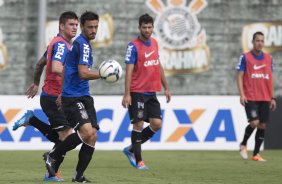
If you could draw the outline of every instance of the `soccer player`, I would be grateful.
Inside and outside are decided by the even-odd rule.
[[[259,153],[262,142],[263,144],[265,130],[269,117],[269,109],[274,111],[276,108],[276,102],[274,96],[273,81],[272,77],[273,63],[272,56],[262,51],[264,44],[264,34],[261,32],[255,32],[252,41],[253,45],[253,49],[251,51],[244,54],[240,57],[239,63],[237,67],[238,72],[237,75],[237,83],[240,95],[240,102],[245,108],[246,113],[249,124],[246,128],[243,140],[240,145],[240,154],[243,159],[248,159],[247,148],[247,142],[253,131],[257,128],[255,139],[255,145],[253,153],[252,160],[257,161],[267,161],[261,157]]]
[[[56,163],[58,159],[68,151],[73,149],[81,143],[83,143],[79,153],[79,159],[74,177],[72,179],[73,182],[77,182],[86,183],[90,182],[83,174],[91,160],[94,152],[97,135],[97,131],[99,127],[97,123],[96,112],[93,99],[90,95],[89,90],[89,80],[101,79],[100,78],[99,72],[91,70],[93,63],[92,49],[90,43],[91,40],[95,39],[98,28],[99,16],[95,13],[88,11],[82,14],[80,19],[81,35],[77,37],[73,43],[70,51],[68,54],[64,68],[62,96],[62,107],[69,123],[74,128],[75,132],[69,136],[58,146],[49,153],[45,162],[47,168],[50,173],[54,173]]]
[[[151,37],[154,26],[153,18],[149,14],[145,14],[139,17],[139,27],[140,35],[128,44],[125,59],[126,67],[125,86],[125,90],[122,102],[123,108],[128,108],[130,117],[130,121],[133,125],[133,128],[131,136],[131,145],[123,150],[124,154],[128,157],[131,165],[138,169],[147,170],[148,168],[144,163],[141,154],[141,145],[151,138],[162,126],[162,121],[160,105],[155,93],[161,91],[163,85],[165,91],[164,92],[168,103],[171,99],[171,93],[167,84],[163,69],[159,59],[158,47],[158,43],[155,39]],[[149,125],[143,129],[144,123],[148,121]]]
[[[55,143],[55,147],[69,135],[72,133],[72,129],[67,121],[65,116],[61,109],[57,109],[56,100],[59,94],[61,94],[61,77],[63,69],[63,64],[70,47],[70,40],[76,36],[78,23],[78,17],[74,12],[68,11],[61,14],[59,20],[59,34],[53,38],[48,47],[43,57],[37,62],[34,74],[34,82],[27,90],[26,94],[29,98],[33,98],[37,93],[41,75],[45,65],[46,65],[46,76],[42,90],[40,98],[40,103],[42,108],[44,112],[47,116],[50,123],[50,126],[41,121],[34,115],[32,110],[28,110],[26,114],[14,123],[13,130],[17,130],[19,127],[24,126],[31,125],[38,129],[43,135],[47,137],[50,141]],[[62,178],[58,175],[57,171],[64,157],[61,157],[58,161],[55,170],[55,174],[53,175],[46,173],[44,180],[49,181],[62,181]]]

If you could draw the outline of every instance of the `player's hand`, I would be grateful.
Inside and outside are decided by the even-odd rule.
[[[33,84],[29,86],[26,92],[26,94],[28,98],[32,98],[37,94],[38,90],[38,85],[34,84]]]
[[[166,97],[166,102],[169,103],[171,99],[171,93],[169,89],[166,89],[164,93]]]
[[[248,103],[248,102],[245,96],[240,96],[240,102],[243,106],[247,105],[245,104]]]
[[[124,108],[128,108],[129,106],[130,104],[131,106],[131,98],[130,94],[126,95],[128,94],[125,94],[122,101],[122,105]]]
[[[105,80],[109,77],[113,76],[117,76],[118,75],[118,71],[117,71],[110,73],[105,77],[104,77],[100,75],[100,70],[99,73],[100,78]]]
[[[276,100],[274,99],[272,99],[270,103],[270,109],[273,111],[275,111],[276,107]]]

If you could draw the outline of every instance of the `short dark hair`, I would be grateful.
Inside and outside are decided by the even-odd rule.
[[[139,17],[139,26],[143,25],[141,24],[143,23],[147,24],[148,23],[152,23],[153,26],[154,24],[153,16],[152,18],[149,14],[146,13],[142,15]]]
[[[93,12],[89,11],[85,11],[81,16],[80,18],[80,22],[83,26],[87,20],[98,20],[99,22],[99,15]]]
[[[259,35],[264,36],[264,34],[262,32],[258,31],[254,33],[253,36],[253,40],[255,40],[256,36]]]
[[[78,20],[78,17],[75,12],[71,11],[65,11],[67,12],[63,12],[60,16],[59,20],[59,24],[65,24],[68,19],[74,19]]]

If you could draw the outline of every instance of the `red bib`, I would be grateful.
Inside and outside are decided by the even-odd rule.
[[[247,99],[247,100],[256,101],[271,101],[272,96],[273,92],[272,73],[272,56],[266,53],[263,53],[263,59],[261,60],[256,59],[251,52],[249,52],[245,54],[246,62],[246,69],[244,73],[243,84],[244,92]]]
[[[52,96],[58,96],[61,92],[62,81],[61,80],[61,76],[58,75],[52,72],[52,60],[51,62],[52,56],[52,52],[54,44],[55,44],[58,42],[63,41],[69,49],[70,48],[70,44],[63,38],[60,36],[56,36],[51,42],[48,47],[47,50],[47,58],[46,73],[46,77],[44,82],[43,91],[49,95]]]
[[[151,38],[151,45],[149,46],[144,45],[144,43],[138,38],[136,38],[132,43],[134,44],[137,50],[137,61],[135,64],[132,76],[131,86],[130,91],[133,92],[156,92],[161,91],[161,86],[160,65],[158,49],[158,45],[157,41],[153,38]]]

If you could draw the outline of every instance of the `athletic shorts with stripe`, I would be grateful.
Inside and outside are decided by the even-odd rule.
[[[97,122],[96,111],[94,105],[94,101],[92,97],[90,96],[84,96],[82,97],[62,97],[62,107],[66,116],[68,121],[75,130],[78,130],[80,126],[86,123],[91,123],[93,127],[99,130],[99,126]]]
[[[71,127],[71,126],[68,122],[64,113],[62,109],[58,109],[56,102],[57,97],[47,96],[41,96],[40,99],[40,104],[44,113],[47,115],[48,119],[49,122],[52,128],[53,129],[57,131],[61,131]]]

